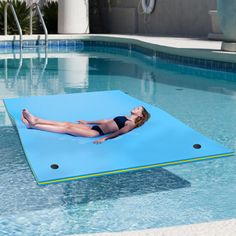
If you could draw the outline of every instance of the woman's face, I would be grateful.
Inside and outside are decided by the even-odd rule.
[[[131,112],[131,114],[139,116],[142,116],[142,112],[143,110],[142,106],[141,106],[134,108]]]

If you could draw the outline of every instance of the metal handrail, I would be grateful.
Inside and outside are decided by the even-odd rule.
[[[8,74],[8,59],[5,59],[5,65],[4,63],[5,71],[5,79],[6,87],[11,89],[15,87],[15,83],[16,83],[20,72],[23,64],[23,60],[22,51],[20,51],[19,58],[19,62],[18,67],[16,71],[16,73],[13,80],[9,82],[8,79],[9,81]],[[14,59],[16,59],[15,56],[14,54]]]
[[[18,17],[17,16],[12,2],[8,1],[5,6],[4,11],[4,34],[7,35],[7,14],[8,6],[10,6],[10,8],[13,14],[19,33],[19,35],[20,39],[19,37],[20,43],[20,49],[22,49],[22,31],[21,27],[19,23]]]
[[[32,14],[33,10],[33,9],[35,5],[35,8],[38,14],[40,20],[42,24],[45,35],[45,45],[47,48],[48,44],[48,33],[45,22],[44,21],[40,8],[38,4],[39,3],[33,3],[30,7],[30,33],[32,36],[32,24],[33,12]]]
[[[37,87],[39,84],[42,80],[48,63],[48,57],[47,48],[45,48],[45,56],[44,60],[45,58],[44,62],[43,67],[38,80]]]

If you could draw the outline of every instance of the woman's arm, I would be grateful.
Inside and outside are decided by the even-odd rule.
[[[109,119],[104,120],[106,119],[103,120],[91,121],[79,120],[78,123],[85,124],[102,124],[106,123],[110,121]]]
[[[125,126],[119,130],[105,137],[103,137],[99,139],[94,141],[93,143],[95,144],[99,144],[109,139],[112,139],[117,137],[123,134],[127,133],[133,129],[134,129],[134,126],[132,125],[127,125]]]

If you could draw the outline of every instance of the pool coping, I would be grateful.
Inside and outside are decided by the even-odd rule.
[[[235,236],[236,234],[236,219],[229,219],[231,220],[226,220],[218,221],[207,223],[194,224],[181,226],[169,227],[160,228],[134,231],[115,232],[109,233],[111,232],[105,233],[100,233],[78,234],[74,234],[70,236],[223,236],[221,235],[228,236]]]

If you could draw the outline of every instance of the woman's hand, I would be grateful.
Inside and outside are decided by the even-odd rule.
[[[104,137],[102,138],[101,138],[97,140],[96,140],[92,143],[96,144],[100,144],[104,142],[105,140],[106,142],[106,138]]]
[[[84,120],[78,120],[77,122],[81,124],[88,124],[88,122]]]

